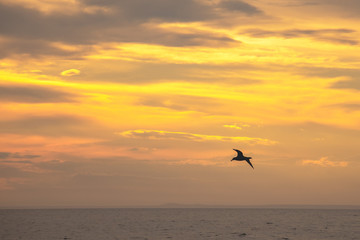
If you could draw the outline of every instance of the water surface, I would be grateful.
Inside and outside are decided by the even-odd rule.
[[[157,209],[150,208],[146,209],[46,209],[36,210],[24,209],[18,210],[6,209],[0,210],[0,240],[58,240],[67,238],[75,240],[142,239],[156,240],[161,239],[240,239],[283,240],[290,239],[318,240],[333,239],[356,240],[360,239],[360,210],[274,209],[214,209],[194,208],[174,209]]]

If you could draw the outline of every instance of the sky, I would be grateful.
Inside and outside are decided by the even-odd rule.
[[[228,205],[306,204],[333,205],[360,205],[360,53],[360,2],[356,0],[181,0],[0,0],[0,207],[92,207],[153,206],[166,203]],[[237,155],[233,148],[242,150],[245,156],[251,156],[254,170],[245,162],[229,161]]]

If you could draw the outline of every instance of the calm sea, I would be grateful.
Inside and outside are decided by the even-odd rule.
[[[360,209],[355,210],[273,209],[214,209],[194,208],[174,209],[66,209],[18,210],[0,209],[0,240],[61,240],[65,239],[80,240],[134,239],[178,239],[182,240],[197,239],[258,239],[265,240],[270,239],[284,240],[289,239],[320,240],[324,239],[349,240],[360,240]]]

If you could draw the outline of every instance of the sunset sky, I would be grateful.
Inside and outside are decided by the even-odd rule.
[[[360,205],[360,1],[355,0],[115,0],[0,0],[0,207],[101,207],[113,207],[163,204],[168,203],[238,205],[278,204],[339,204]],[[245,156],[251,156],[254,170],[245,162],[230,162],[236,155],[232,148],[243,150]]]

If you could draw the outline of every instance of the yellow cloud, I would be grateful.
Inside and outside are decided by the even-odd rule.
[[[53,0],[49,1],[39,0],[14,0],[12,1],[0,0],[3,4],[19,6],[37,10],[45,14],[52,14],[61,12],[63,14],[65,13],[69,15],[73,15],[78,13],[83,12],[90,14],[95,14],[93,13],[101,12],[105,13],[107,12],[111,12],[111,9],[107,7],[103,7],[92,5],[94,6],[88,6],[77,0]]]
[[[178,165],[193,165],[210,166],[217,166],[224,165],[221,161],[220,163],[212,160],[193,159],[192,159],[188,159],[186,160],[178,161],[171,164]]]
[[[62,72],[61,73],[62,76],[70,77],[73,76],[78,75],[80,74],[80,70],[76,69],[69,69],[67,70],[66,70]]]
[[[116,133],[124,137],[135,138],[158,139],[181,140],[204,141],[224,141],[243,142],[247,142],[251,144],[272,145],[278,142],[267,139],[262,138],[242,137],[221,136],[213,135],[196,134],[192,133],[180,132],[176,132],[156,130],[146,130],[140,129],[138,130],[132,130]]]
[[[328,157],[323,157],[319,160],[304,160],[302,161],[302,165],[316,165],[324,167],[346,167],[348,164],[349,163],[344,161],[336,162],[335,162],[328,160]]]
[[[283,47],[282,39],[275,42],[268,40],[265,43],[257,41],[251,38],[252,44],[246,47],[237,48],[221,47],[223,48],[200,47],[181,47],[183,48],[165,46],[153,44],[130,43],[114,44],[108,44],[99,49],[95,55],[89,55],[87,59],[110,59],[115,60],[138,61],[156,62],[198,64],[232,64],[236,63],[259,64],[275,63],[280,64],[310,64],[313,66],[322,64],[325,62],[329,65],[335,66],[335,58],[330,56],[326,57],[313,55],[311,57],[305,57],[296,51]],[[281,53],[275,55],[272,51],[266,50],[260,50],[263,45],[267,46],[272,44],[276,44],[282,49]],[[304,42],[303,44],[309,44],[309,42]]]
[[[223,127],[230,128],[232,128],[240,130],[244,128],[245,127],[250,127],[250,125],[246,124],[238,124],[234,123],[236,124],[223,125]]]

